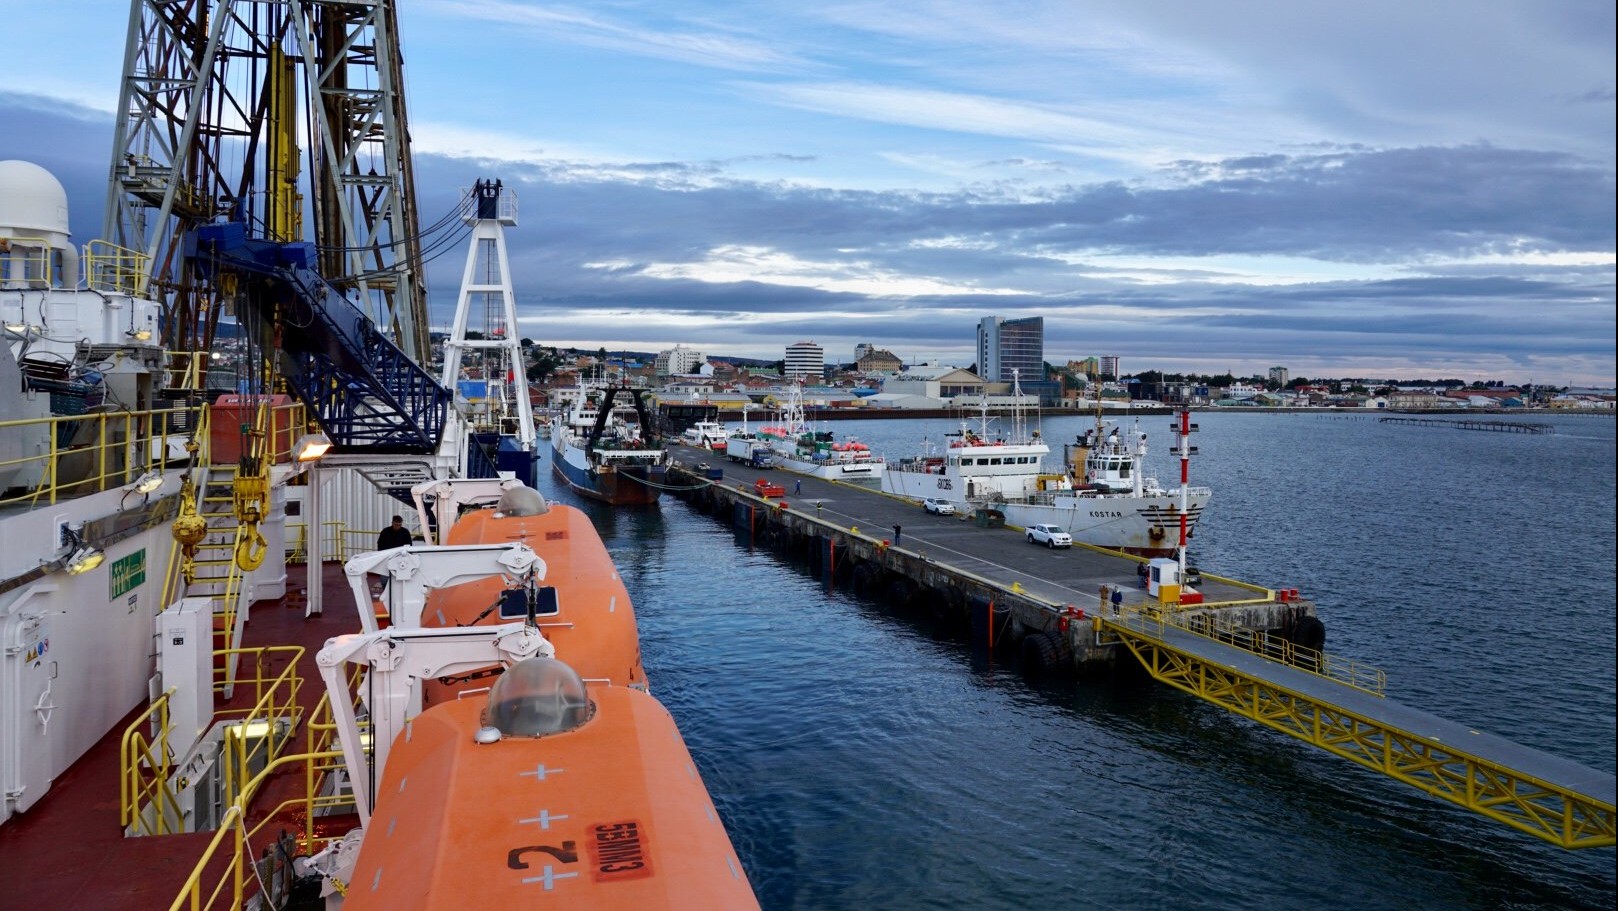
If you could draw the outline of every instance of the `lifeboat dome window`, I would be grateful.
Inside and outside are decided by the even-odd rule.
[[[508,668],[491,689],[483,716],[483,725],[497,728],[502,735],[535,737],[567,731],[580,726],[591,718],[592,708],[582,677],[568,665],[555,659],[535,657],[526,659]]]
[[[548,505],[544,497],[537,490],[524,486],[517,486],[503,492],[496,507],[498,512],[507,516],[523,516],[540,515],[548,512]]]

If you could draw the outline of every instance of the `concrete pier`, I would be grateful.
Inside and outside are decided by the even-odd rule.
[[[1201,605],[1160,605],[1139,581],[1140,558],[1077,544],[1071,549],[1050,550],[1027,543],[1020,528],[985,527],[968,515],[935,516],[914,503],[861,485],[822,480],[779,470],[753,469],[708,451],[675,446],[676,463],[670,474],[671,494],[728,523],[750,542],[802,561],[833,584],[931,614],[940,621],[968,624],[975,639],[1016,652],[1032,672],[1096,672],[1111,669],[1121,650],[1114,638],[1099,636],[1090,619],[1113,608],[1101,602],[1102,587],[1121,589],[1125,612],[1174,612],[1181,623],[1229,632],[1232,639],[1272,649],[1278,640],[1319,651],[1325,636],[1312,602],[1260,586],[1205,574],[1193,586],[1206,599]],[[784,487],[784,496],[762,497],[754,492],[754,482],[762,476]]]

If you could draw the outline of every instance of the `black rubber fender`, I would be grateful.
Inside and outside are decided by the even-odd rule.
[[[1295,622],[1292,629],[1291,638],[1294,645],[1318,652],[1324,651],[1326,632],[1323,622],[1317,617],[1306,615],[1298,618]]]
[[[1055,676],[1073,670],[1073,652],[1066,636],[1054,631],[1042,631],[1027,635],[1023,640],[1020,651],[1021,665],[1024,673],[1035,678]]]

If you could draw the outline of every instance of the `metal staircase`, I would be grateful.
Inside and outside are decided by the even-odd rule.
[[[286,328],[275,340],[283,374],[295,395],[309,407],[334,444],[333,453],[360,452],[371,454],[433,454],[439,451],[451,410],[452,394],[430,373],[387,338],[367,316],[316,273],[316,247],[306,243],[281,243],[248,238],[243,223],[206,224],[193,234],[194,258],[205,273],[239,275],[237,303],[243,314],[274,315],[269,323]]]

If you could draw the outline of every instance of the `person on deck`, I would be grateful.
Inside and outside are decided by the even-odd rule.
[[[376,550],[383,550],[410,545],[413,540],[411,532],[403,524],[403,517],[399,515],[393,515],[390,525],[379,533]]]

